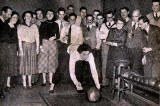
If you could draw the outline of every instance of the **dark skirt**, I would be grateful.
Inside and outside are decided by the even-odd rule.
[[[6,69],[7,67],[6,71],[6,75],[9,76],[17,76],[19,74],[18,71],[18,63],[17,48],[17,44],[8,44],[8,48],[7,46],[8,51],[6,53],[7,55],[6,60],[7,64],[6,62]]]
[[[114,67],[115,61],[120,60],[128,60],[127,48],[125,47],[111,47],[110,46],[108,55],[107,70],[107,77],[112,78]]]
[[[5,87],[4,86],[6,83],[5,82],[7,78],[6,71],[5,73],[6,69],[6,59],[7,55],[6,57],[7,49],[6,50],[7,46],[7,43],[0,43],[0,90]]]
[[[43,40],[42,44],[43,44],[42,46],[44,51],[43,52],[41,51],[39,55],[38,62],[38,67],[39,73],[49,73],[47,72],[55,73],[56,70],[58,66],[58,50],[57,43],[58,42],[54,41]]]
[[[37,70],[37,62],[36,47],[36,43],[30,43],[24,42],[22,43],[23,53],[24,53],[22,57],[21,55],[20,62],[20,74],[25,75],[30,75],[38,73]]]

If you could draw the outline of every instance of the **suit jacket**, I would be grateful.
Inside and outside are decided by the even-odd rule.
[[[82,28],[83,30],[84,43],[88,44],[91,48],[91,49],[95,49],[97,44],[96,33],[96,26],[92,26],[92,27],[89,32],[89,30],[88,30],[86,26],[85,26]]]
[[[138,27],[134,30],[133,29],[132,25],[132,21],[129,21],[124,27],[124,28],[127,32],[128,36],[127,34],[126,46],[129,48],[144,48],[142,47],[146,46],[147,42],[147,40],[145,36],[143,31]],[[130,39],[129,34],[131,34],[132,32],[132,35]]]
[[[157,19],[157,21],[154,17],[153,12],[150,13],[146,15],[150,22],[150,24],[155,25],[159,27],[160,27],[160,18]]]
[[[152,56],[153,60],[157,62],[158,60],[160,63],[160,28],[154,25],[150,25],[148,35],[148,41],[147,46],[152,48],[152,51],[148,53],[146,53],[150,56]]]

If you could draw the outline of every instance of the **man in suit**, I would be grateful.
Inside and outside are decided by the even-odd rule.
[[[125,28],[128,34],[126,42],[126,45],[128,49],[129,59],[130,63],[131,71],[135,72],[135,73],[143,75],[143,70],[142,72],[143,68],[142,63],[141,61],[143,56],[142,48],[146,45],[146,39],[145,41],[146,37],[145,38],[144,34],[138,26],[138,19],[141,15],[140,10],[137,9],[133,11],[132,16],[132,20],[128,22],[124,28]]]
[[[155,78],[160,79],[160,35],[159,37],[160,32],[160,28],[154,25],[149,24],[149,21],[147,17],[143,16],[139,18],[139,27],[146,32],[147,36],[146,35],[147,41],[147,47],[146,45],[143,49],[144,54],[145,54],[142,60],[145,65],[144,66],[144,76],[148,77],[152,77]]]
[[[150,24],[155,25],[160,27],[160,10],[159,12],[160,6],[160,1],[158,0],[152,0],[152,12],[148,14],[147,15],[148,20],[149,18]]]

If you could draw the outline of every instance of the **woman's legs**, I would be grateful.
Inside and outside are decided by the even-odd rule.
[[[10,87],[10,81],[11,77],[7,77],[7,87]]]
[[[26,87],[26,75],[24,75],[22,76],[23,80],[23,86]]]
[[[28,84],[30,88],[32,86],[31,81],[31,79],[32,75],[28,75]]]
[[[43,84],[46,84],[46,73],[42,73],[43,79]]]
[[[52,80],[53,78],[53,73],[51,71],[49,74],[49,79],[50,87],[49,91],[53,91],[54,89],[54,84]]]

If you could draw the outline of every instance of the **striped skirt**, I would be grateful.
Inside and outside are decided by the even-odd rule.
[[[38,67],[39,73],[49,73],[47,72],[55,73],[58,66],[58,51],[57,42],[55,41],[43,40],[42,43],[43,51],[40,51],[40,53],[38,59]]]
[[[23,42],[22,44],[23,52],[23,56],[21,56],[20,61],[20,74],[25,75],[29,75],[38,73],[37,72],[37,62],[36,47],[36,43],[31,43]]]

